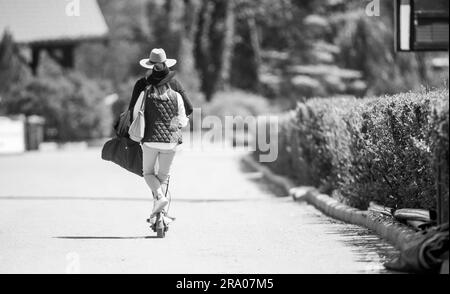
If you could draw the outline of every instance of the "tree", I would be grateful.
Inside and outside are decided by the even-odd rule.
[[[109,29],[108,41],[104,43],[87,43],[80,46],[76,51],[76,68],[82,71],[89,77],[94,78],[109,79],[115,86],[125,82],[131,77],[142,75],[143,69],[139,65],[139,58],[144,58],[148,55],[152,40],[151,31],[147,24],[147,14],[145,10],[147,0],[135,0],[131,1],[111,0],[99,0],[99,4],[104,15]]]
[[[201,89],[204,94],[207,101],[211,100],[215,91],[221,88],[225,88],[228,84],[232,52],[234,45],[234,23],[235,16],[234,12],[235,0],[213,0],[211,1],[203,1],[199,13],[195,43],[194,54],[197,67],[199,71],[201,82]]]
[[[232,60],[232,65],[230,83],[232,86],[243,89],[253,91],[258,91],[260,76],[261,54],[261,49],[260,32],[258,28],[256,7],[252,1],[245,0],[241,0],[237,2],[236,11],[236,28],[235,45]]]
[[[15,86],[18,86],[22,80],[26,78],[27,74],[27,66],[24,60],[20,57],[18,53],[18,49],[14,43],[12,35],[6,30],[0,42],[0,95],[7,95],[10,90]]]

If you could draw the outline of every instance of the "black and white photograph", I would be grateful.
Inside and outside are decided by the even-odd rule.
[[[164,285],[164,290],[191,289],[205,292],[217,289],[282,289],[281,276],[346,274],[383,275],[449,275],[449,0],[0,0],[0,274],[55,274],[59,275],[144,274],[178,277]]]

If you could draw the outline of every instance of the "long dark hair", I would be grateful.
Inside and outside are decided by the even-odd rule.
[[[153,85],[152,88],[157,91],[156,92],[159,96],[162,95],[171,89],[168,83],[164,83],[166,84],[158,85]],[[152,97],[150,98],[157,98],[154,91],[153,90],[150,96]]]

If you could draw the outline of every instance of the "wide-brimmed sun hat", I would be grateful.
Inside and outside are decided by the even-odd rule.
[[[149,69],[153,69],[155,63],[165,63],[169,68],[175,65],[178,62],[174,59],[168,59],[164,50],[164,49],[160,48],[156,48],[151,51],[149,58],[140,60],[140,65],[145,68]]]

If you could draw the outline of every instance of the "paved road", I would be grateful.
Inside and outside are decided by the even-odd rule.
[[[142,179],[100,159],[100,148],[84,150],[70,150],[35,152],[14,156],[0,156],[0,273],[64,273],[68,272],[95,273],[384,273],[382,262],[396,251],[363,229],[335,221],[322,215],[311,206],[297,203],[266,186],[260,174],[244,169],[239,160],[243,152],[210,148],[204,151],[184,149],[175,160],[172,181],[173,200],[171,211],[177,218],[165,239],[156,239],[145,222],[151,207],[150,192]]]

